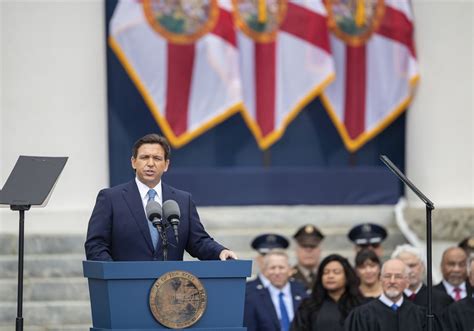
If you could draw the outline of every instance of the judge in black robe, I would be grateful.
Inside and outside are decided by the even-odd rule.
[[[424,309],[404,299],[402,305],[395,311],[378,299],[376,299],[353,310],[346,320],[345,327],[345,331],[419,331],[426,330],[426,317]]]
[[[467,297],[457,302],[452,304],[446,311],[444,316],[446,325],[449,330],[456,331],[469,331],[474,330],[474,299],[471,295],[471,297]]]
[[[403,292],[408,286],[408,277],[410,270],[408,266],[400,259],[390,259],[384,263],[382,267],[381,276],[383,292],[379,298],[372,301],[353,310],[347,318],[345,322],[345,331],[422,331],[427,329],[427,322],[425,309],[409,301],[403,297]],[[439,331],[444,330],[435,321],[433,331]]]
[[[433,288],[432,293],[432,311],[435,315],[440,316],[448,306],[450,306],[454,301],[449,295],[444,292],[442,292]],[[417,305],[422,307],[427,308],[427,304],[428,290],[427,286],[423,284],[418,292],[415,294],[414,298],[410,298],[405,295],[405,298],[410,301]]]
[[[312,289],[311,297],[307,298],[300,306],[293,320],[291,331],[344,331],[344,319],[354,307],[366,302],[359,290],[359,283],[355,272],[345,258],[336,254],[332,254],[325,258],[321,263],[318,269],[316,281]]]

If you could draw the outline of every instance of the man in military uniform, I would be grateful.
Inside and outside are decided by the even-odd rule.
[[[385,228],[377,224],[371,223],[363,223],[355,226],[349,231],[348,236],[349,240],[355,244],[355,248],[356,252],[357,252],[363,249],[370,249],[374,251],[381,260],[383,256],[383,248],[381,244],[387,236],[387,232]]]
[[[255,262],[258,268],[259,272],[255,279],[247,282],[247,292],[252,290],[266,288],[270,282],[264,274],[263,269],[264,271],[263,264],[264,256],[272,250],[277,249],[285,250],[289,245],[289,241],[283,236],[278,234],[271,233],[260,235],[254,238],[251,243],[251,247],[259,253],[255,258]]]
[[[308,224],[299,228],[293,237],[296,243],[295,251],[297,259],[297,264],[292,269],[292,278],[303,283],[307,289],[312,289],[316,278],[316,272],[319,265],[321,250],[320,244],[324,237],[324,236],[318,228],[313,225]]]

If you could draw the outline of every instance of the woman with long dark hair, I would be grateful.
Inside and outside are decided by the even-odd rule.
[[[337,254],[333,254],[326,257],[319,266],[316,281],[313,287],[311,297],[305,300],[300,306],[294,318],[291,329],[293,331],[343,331],[344,321],[352,309],[366,302],[359,290],[359,279],[347,259]]]
[[[375,298],[379,297],[382,293],[382,287],[380,279],[381,267],[381,262],[379,258],[373,250],[365,249],[358,252],[355,259],[355,269],[358,276],[360,280],[360,285],[359,289],[364,296],[368,298]]]

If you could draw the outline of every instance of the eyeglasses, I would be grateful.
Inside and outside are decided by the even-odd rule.
[[[403,274],[383,274],[381,277],[385,280],[391,280],[393,278],[398,281],[398,280],[402,280],[406,278],[407,277]]]

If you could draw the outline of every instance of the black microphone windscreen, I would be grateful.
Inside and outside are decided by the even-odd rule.
[[[162,208],[158,202],[154,201],[149,201],[146,206],[145,211],[146,209],[146,215],[148,220],[152,221],[156,218],[161,219],[162,217]]]
[[[180,219],[180,210],[179,206],[176,201],[172,200],[168,200],[163,203],[163,210],[164,218],[168,220],[172,218]]]

